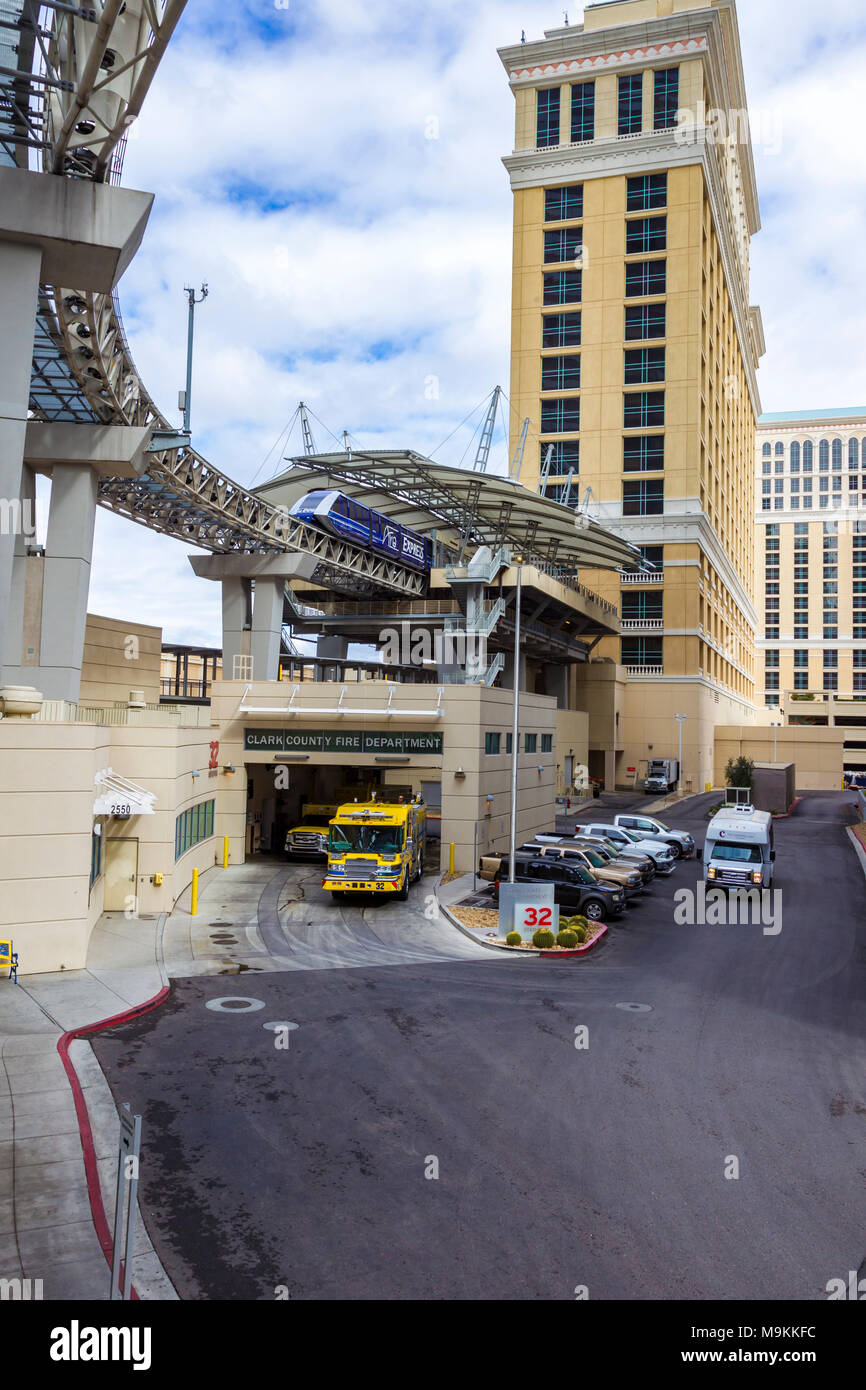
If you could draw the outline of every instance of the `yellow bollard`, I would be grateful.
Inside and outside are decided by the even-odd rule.
[[[449,853],[449,873],[453,875],[455,864],[455,842],[450,842]]]
[[[222,865],[226,869],[229,865],[229,837],[224,835],[223,846],[223,861]]]
[[[705,785],[705,792],[709,794],[712,790],[712,783],[708,782]]]
[[[191,907],[191,915],[197,915],[198,897],[198,885],[199,871],[196,867],[192,872]]]

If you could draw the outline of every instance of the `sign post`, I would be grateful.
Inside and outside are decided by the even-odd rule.
[[[113,1241],[110,1301],[131,1299],[132,1279],[131,1269],[133,1255],[141,1134],[141,1115],[133,1115],[129,1102],[123,1102],[120,1113],[120,1132]],[[125,1241],[123,1237],[124,1220],[124,1205],[126,1209]]]
[[[499,929],[502,937],[517,929],[525,939],[527,932],[530,940],[535,930],[543,927],[552,930],[555,938],[559,928],[559,908],[554,902],[555,884],[508,883],[499,881]]]

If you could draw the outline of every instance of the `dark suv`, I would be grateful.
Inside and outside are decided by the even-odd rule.
[[[554,902],[571,913],[581,914],[594,921],[621,915],[627,902],[623,890],[599,883],[588,870],[581,865],[547,857],[516,854],[515,859],[516,881],[522,883],[554,885]],[[494,890],[497,894],[500,881],[509,881],[509,858],[504,856],[494,879]]]

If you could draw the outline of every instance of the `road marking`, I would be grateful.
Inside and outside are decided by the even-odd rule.
[[[652,1006],[644,1004],[643,1003],[619,1003],[614,1006],[620,1010],[636,1012],[647,1012],[652,1011]]]
[[[252,998],[227,996],[214,999],[206,1002],[206,1008],[216,1012],[252,1012],[265,1008],[264,1001]]]

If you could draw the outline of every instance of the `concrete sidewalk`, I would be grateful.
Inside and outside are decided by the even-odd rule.
[[[125,1012],[158,994],[166,982],[160,963],[161,920],[125,919],[122,913],[109,913],[93,929],[86,970],[19,977],[19,986],[0,980],[0,1277],[41,1280],[45,1300],[107,1300],[109,1293],[109,1268],[94,1227],[81,1133],[70,1083],[56,1046],[64,1032]],[[83,1092],[91,1127],[100,1190],[109,1228],[113,1223],[119,1125],[114,1100],[87,1041],[73,1040],[68,1052]],[[139,1219],[133,1258],[133,1282],[141,1298],[176,1297]]]

